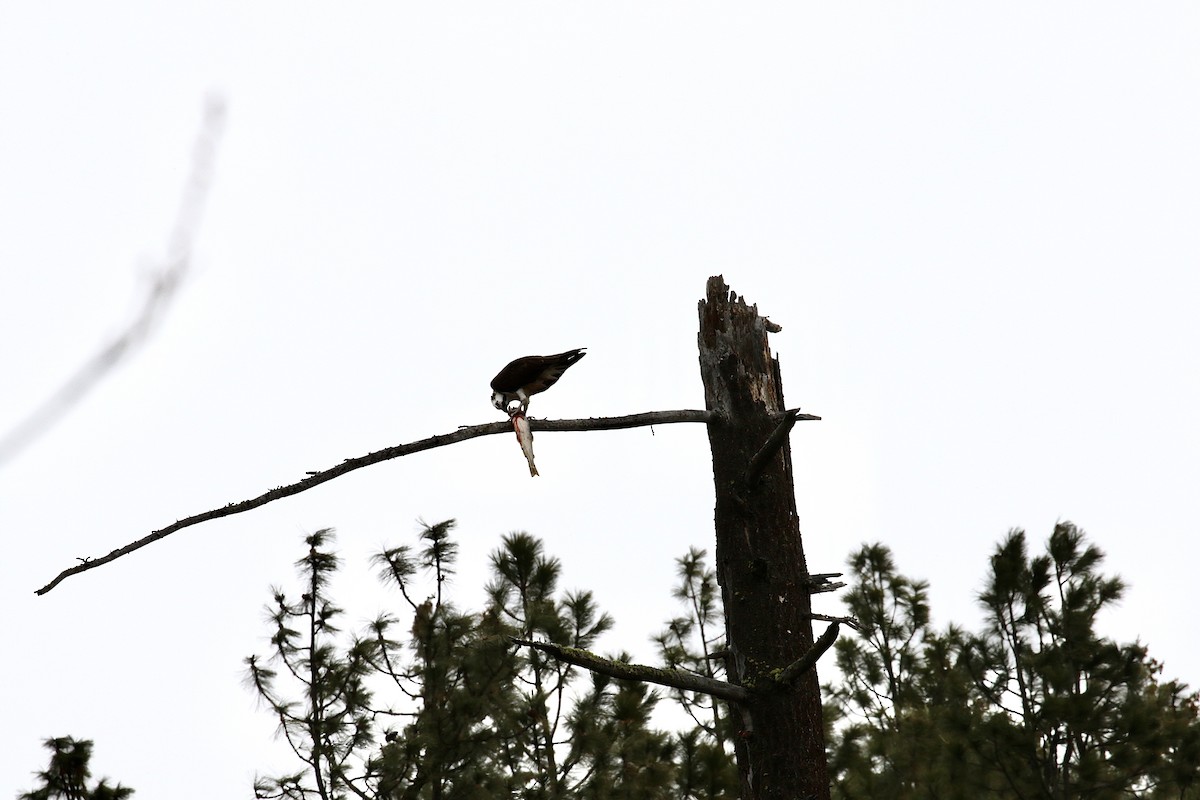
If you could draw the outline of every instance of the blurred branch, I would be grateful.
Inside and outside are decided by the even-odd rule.
[[[35,593],[43,596],[68,577],[106,564],[180,530],[204,522],[245,512],[307,490],[358,469],[392,459],[482,436],[512,432],[511,422],[505,421],[462,427],[455,432],[382,449],[363,456],[347,459],[340,464],[327,470],[310,472],[306,478],[293,484],[277,487],[255,498],[227,505],[185,518],[101,557],[80,559],[81,563],[64,571]],[[605,430],[685,422],[709,422],[712,418],[711,412],[696,410],[681,410],[644,413],[615,417],[562,420],[529,420],[531,430],[548,432]]]
[[[191,169],[168,242],[166,254],[154,273],[139,312],[126,329],[102,347],[25,419],[20,422],[0,438],[0,466],[9,461],[68,413],[108,374],[141,345],[168,307],[190,266],[193,241],[199,225],[212,173],[217,145],[223,125],[225,106],[223,99],[214,96],[207,99],[198,137],[193,150]]]

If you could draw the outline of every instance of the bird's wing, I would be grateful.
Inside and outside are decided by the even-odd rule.
[[[521,388],[529,395],[544,391],[558,381],[566,370],[586,354],[582,348],[550,356],[528,356],[517,359],[507,365],[491,382],[491,387],[494,391],[505,392],[514,392]]]

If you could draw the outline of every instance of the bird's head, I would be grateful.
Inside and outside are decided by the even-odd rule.
[[[504,393],[498,391],[493,393],[491,400],[494,407],[499,410],[503,411],[507,411],[506,407],[510,398]]]

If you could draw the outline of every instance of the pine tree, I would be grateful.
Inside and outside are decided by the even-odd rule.
[[[449,800],[500,797],[539,798],[671,798],[675,768],[673,739],[649,724],[658,695],[639,683],[602,679],[531,650],[513,648],[510,637],[534,638],[576,648],[589,648],[614,622],[596,606],[590,591],[559,592],[561,564],[544,552],[542,541],[523,533],[509,534],[491,557],[492,574],[482,612],[459,612],[444,592],[458,559],[450,521],[424,527],[417,550],[404,546],[388,549],[373,558],[385,582],[396,588],[412,622],[406,626],[395,614],[380,615],[361,636],[348,639],[332,625],[339,611],[328,594],[329,579],[338,566],[329,530],[308,537],[309,555],[297,562],[305,587],[299,603],[290,603],[281,589],[274,589],[272,659],[248,658],[252,686],[279,717],[281,731],[305,767],[297,773],[257,781],[259,797],[386,798]],[[423,577],[433,584],[427,595],[417,591]]]
[[[454,572],[459,549],[449,536],[455,521],[449,520],[424,528],[420,535],[421,546],[415,556],[407,545],[386,550],[373,558],[383,580],[397,588],[413,616],[408,640],[393,639],[394,631],[403,629],[397,617],[386,613],[373,622],[371,634],[377,646],[376,670],[386,676],[391,700],[384,716],[410,721],[399,729],[390,729],[379,757],[369,761],[368,772],[378,775],[377,792],[383,797],[486,798],[508,791],[509,777],[493,758],[505,735],[490,720],[509,713],[513,704],[512,689],[517,663],[494,616],[478,616],[458,611],[443,591]],[[432,577],[433,591],[419,602],[413,578],[420,572]]]
[[[267,667],[257,655],[247,658],[248,681],[279,718],[279,730],[305,768],[302,772],[256,781],[256,797],[305,798],[310,791],[325,800],[346,797],[355,779],[356,758],[373,740],[371,696],[366,680],[374,662],[376,644],[368,639],[356,640],[342,650],[335,620],[343,613],[327,594],[330,580],[339,567],[339,557],[325,548],[333,542],[333,531],[325,528],[305,538],[309,553],[295,563],[305,584],[299,599],[292,603],[281,588],[272,588],[273,604],[266,609],[275,628],[270,640],[274,652],[266,662],[282,669]],[[300,700],[291,699],[278,685],[280,677],[291,678],[290,683],[299,688]],[[312,778],[313,787],[308,789],[305,778]]]
[[[723,678],[724,621],[719,602],[720,591],[715,573],[707,564],[707,551],[692,547],[686,555],[676,560],[679,581],[672,594],[685,606],[686,614],[669,621],[665,630],[655,637],[661,661],[669,668],[686,670],[710,678]],[[678,770],[676,780],[677,797],[710,800],[736,797],[738,792],[738,774],[731,750],[731,738],[734,734],[728,704],[707,694],[671,688],[670,695],[693,720],[695,728],[677,733]]]
[[[865,546],[848,560],[854,582],[844,601],[862,628],[861,640],[846,636],[835,643],[836,661],[843,678],[840,684],[825,684],[830,732],[830,767],[836,796],[844,798],[972,798],[988,796],[988,783],[975,767],[977,756],[963,746],[962,732],[970,729],[978,716],[972,704],[970,682],[957,662],[963,634],[955,627],[940,635],[931,629],[927,583],[900,575],[889,548],[878,544]]]
[[[1045,554],[1030,558],[1023,531],[1012,531],[994,552],[981,602],[988,615],[984,630],[970,635],[954,625],[939,633],[931,628],[924,584],[899,575],[886,546],[867,546],[850,558],[857,584],[846,600],[865,628],[862,640],[837,642],[838,663],[845,679],[841,685],[826,685],[831,704],[831,766],[837,797],[1046,798],[1196,797],[1200,772],[1200,724],[1196,694],[1177,681],[1162,681],[1162,670],[1141,643],[1119,644],[1096,633],[1097,615],[1123,595],[1124,583],[1099,571],[1104,555],[1073,525],[1056,525]]]
[[[641,684],[598,677],[533,650],[524,650],[518,660],[516,717],[507,719],[510,736],[504,766],[521,779],[514,788],[522,798],[667,798],[674,769],[669,736],[650,727],[650,716],[659,696]],[[599,611],[590,592],[580,591],[557,594],[562,564],[545,554],[541,541],[523,532],[503,536],[502,545],[490,556],[494,578],[488,587],[489,602],[484,614],[507,622],[507,634],[525,640],[540,639],[571,648],[588,649],[614,624],[610,616]],[[572,687],[585,680],[589,689],[576,694]]]
[[[93,749],[92,740],[76,740],[71,737],[58,737],[45,740],[43,745],[52,752],[47,770],[36,773],[43,786],[17,796],[19,800],[124,800],[134,795],[134,789],[119,785],[110,786],[104,778],[95,787],[87,788],[91,775],[90,763]]]
[[[1103,551],[1086,543],[1084,533],[1069,522],[1056,525],[1044,555],[1029,556],[1024,531],[1012,530],[991,558],[989,581],[980,600],[987,612],[985,630],[970,639],[962,652],[977,689],[991,710],[978,737],[978,749],[994,772],[1002,774],[1010,790],[1025,796],[1051,798],[1115,798],[1146,793],[1174,782],[1173,790],[1187,790],[1200,774],[1193,743],[1199,730],[1195,713],[1196,695],[1177,682],[1159,683],[1161,670],[1141,643],[1119,644],[1096,633],[1098,613],[1122,598],[1126,587],[1118,577],[1102,575]]]

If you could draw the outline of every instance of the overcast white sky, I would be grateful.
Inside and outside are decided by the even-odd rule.
[[[887,542],[905,573],[930,580],[936,621],[971,623],[989,552],[1010,527],[1024,527],[1040,545],[1060,518],[1082,525],[1131,587],[1123,606],[1104,620],[1110,636],[1146,641],[1169,675],[1200,684],[1194,621],[1200,389],[1200,11],[1194,3],[645,4],[447,3],[434,4],[118,3],[5,4],[0,23],[0,431],[17,422],[135,313],[148,269],[165,248],[206,92],[219,92],[230,108],[193,273],[152,342],[0,474],[3,631],[0,796],[31,788],[45,736],[94,738],[96,770],[134,787],[142,798],[248,797],[254,772],[293,768],[241,680],[244,656],[265,650],[268,585],[290,581],[305,532],[334,525],[348,563],[340,595],[351,628],[383,607],[364,558],[381,545],[412,541],[418,520],[458,519],[463,564],[454,596],[473,605],[501,533],[524,528],[563,560],[566,587],[590,588],[619,623],[602,647],[652,657],[648,638],[673,614],[674,557],[711,542],[713,492],[703,427],[538,436],[539,479],[531,479],[512,437],[489,437],[383,464],[249,514],[187,530],[37,598],[32,592],[81,556],[98,556],[181,517],[248,497],[371,450],[500,418],[488,402],[488,380],[511,357],[588,346],[590,355],[532,407],[535,415],[566,418],[703,406],[694,335],[705,278],[717,273],[785,329],[775,336],[788,403],[824,417],[792,434],[798,500],[810,566],[833,572],[862,541]]]

